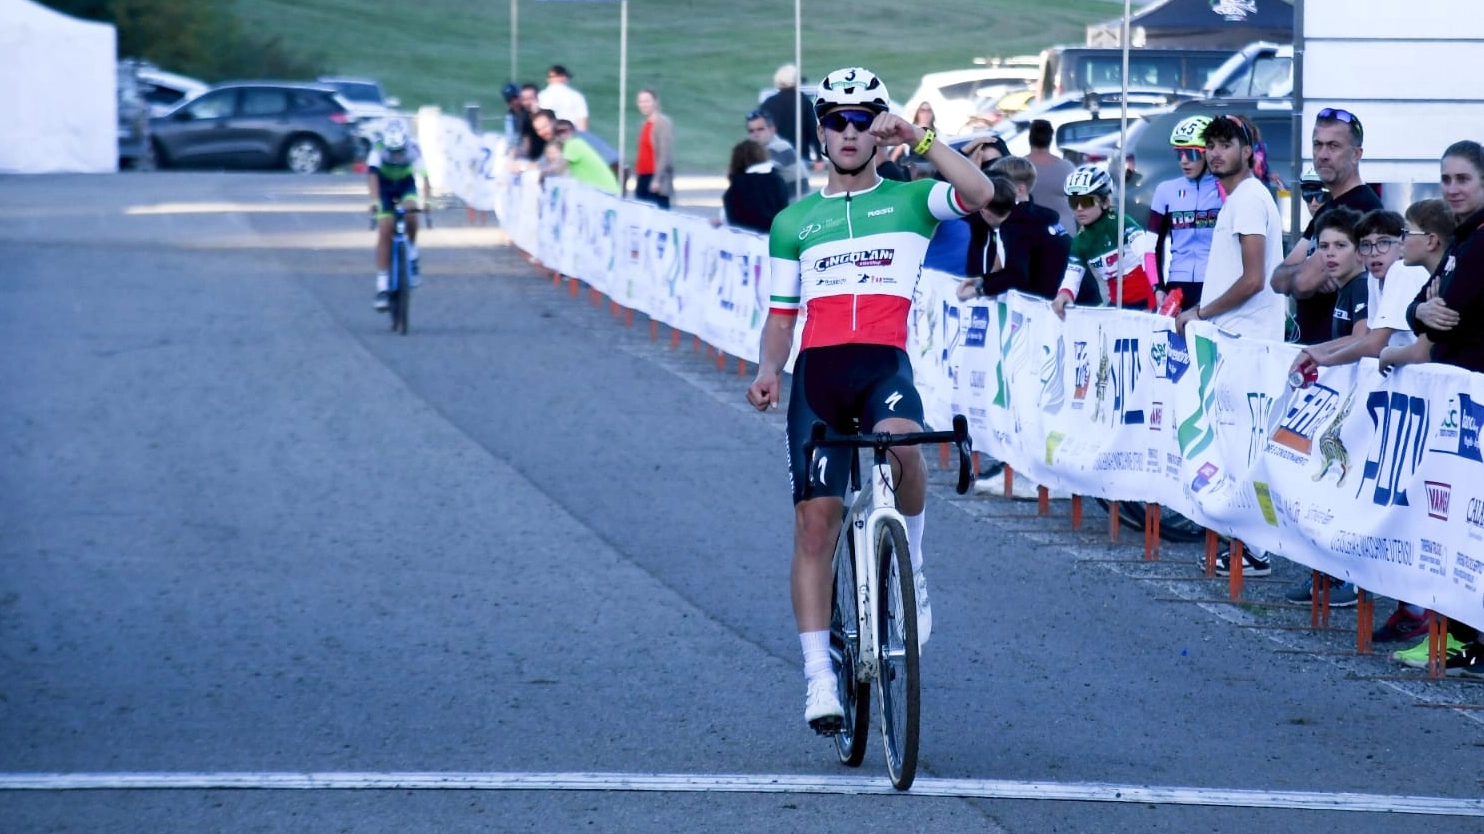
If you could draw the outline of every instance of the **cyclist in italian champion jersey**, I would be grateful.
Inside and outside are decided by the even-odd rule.
[[[791,589],[807,679],[806,722],[823,735],[837,732],[843,715],[829,649],[833,556],[849,473],[851,449],[821,449],[812,468],[802,452],[814,422],[823,420],[832,435],[866,432],[921,432],[924,413],[905,348],[912,298],[930,236],[940,221],[958,219],[983,207],[994,193],[989,181],[966,157],[936,139],[934,132],[890,113],[887,87],[873,74],[859,67],[832,71],[820,84],[815,104],[821,142],[830,162],[827,187],[785,208],[772,222],[769,244],[771,267],[770,307],[761,338],[759,369],[746,397],[759,411],[777,407],[781,394],[781,375],[790,353],[801,310],[806,315],[790,390],[787,427],[795,516]],[[920,640],[926,641],[932,624],[921,564],[926,465],[916,446],[893,449],[898,508],[905,517],[917,594]],[[876,172],[877,146],[904,143],[937,167],[945,180],[889,181]],[[812,497],[804,500],[805,479],[812,479]]]
[[[411,139],[406,123],[401,118],[392,118],[384,125],[381,137],[368,154],[366,163],[372,208],[378,221],[378,238],[376,250],[376,284],[375,309],[383,312],[388,306],[389,269],[394,206],[400,204],[409,209],[426,207],[424,198],[418,191],[417,180],[422,179],[423,193],[430,193],[426,168],[417,143]],[[409,213],[406,218],[409,247],[409,264],[414,286],[418,284],[419,262],[416,244],[418,226],[416,214]]]
[[[1116,213],[1112,211],[1111,180],[1106,171],[1094,165],[1079,166],[1067,179],[1064,188],[1080,230],[1073,241],[1066,272],[1053,304],[1056,315],[1065,318],[1064,308],[1073,302],[1086,275],[1095,277],[1104,305],[1115,304],[1118,298],[1118,263],[1122,262],[1122,307],[1130,309],[1151,310],[1164,301],[1155,284],[1155,269],[1152,236],[1130,218],[1125,218],[1123,246],[1119,246]]]
[[[1216,177],[1208,169],[1205,162],[1204,130],[1211,121],[1210,116],[1198,115],[1181,120],[1172,131],[1170,143],[1178,158],[1182,176],[1159,183],[1152,198],[1148,230],[1156,236],[1154,247],[1159,273],[1159,288],[1167,293],[1174,289],[1181,290],[1181,310],[1189,309],[1199,303],[1216,220],[1225,196]]]

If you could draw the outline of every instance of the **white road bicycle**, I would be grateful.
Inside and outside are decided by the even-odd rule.
[[[847,766],[859,767],[865,755],[872,685],[877,693],[885,755],[891,782],[899,790],[910,789],[917,768],[920,727],[920,677],[916,595],[903,515],[896,509],[889,452],[895,446],[952,443],[958,451],[957,493],[966,493],[971,483],[971,448],[966,417],[955,414],[950,432],[880,433],[827,437],[825,424],[816,422],[804,451],[812,473],[815,449],[833,446],[872,450],[871,483],[862,490],[859,453],[852,458],[850,487],[833,561],[835,576],[831,621],[831,653],[836,669],[844,718],[833,736],[839,760]],[[812,481],[806,487],[806,498],[812,490]]]

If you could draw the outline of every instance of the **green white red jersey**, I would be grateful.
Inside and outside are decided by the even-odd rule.
[[[854,343],[889,345],[905,349],[911,303],[929,241],[940,221],[956,220],[969,213],[955,189],[946,182],[931,180],[904,182],[880,179],[872,188],[857,192],[809,195],[780,212],[772,223],[769,244],[771,275],[769,312],[788,315],[803,310],[806,317],[799,349]]]

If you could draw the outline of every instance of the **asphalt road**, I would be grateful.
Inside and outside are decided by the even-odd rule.
[[[1425,681],[1376,656],[1354,655],[1354,613],[1336,611],[1331,632],[1294,631],[1307,610],[1220,604],[1225,584],[1196,579],[1195,546],[1166,546],[1159,562],[1143,563],[1137,532],[1110,546],[1101,510],[1073,533],[1062,501],[1043,519],[1031,504],[951,494],[949,473],[937,471],[926,543],[936,627],[924,657],[924,732],[918,789],[892,794],[875,739],[861,769],[845,769],[802,722],[800,659],[786,592],[790,512],[779,414],[757,415],[742,400],[746,380],[639,320],[630,329],[584,292],[574,298],[461,211],[445,211],[422,242],[426,286],[415,295],[410,337],[393,336],[371,306],[370,244],[359,177],[157,173],[114,176],[0,178],[0,740],[0,832],[924,831],[1353,834],[1484,831],[1484,710],[1443,707],[1484,702],[1484,685]],[[1300,571],[1284,564],[1272,580],[1248,583],[1252,601],[1274,601]]]

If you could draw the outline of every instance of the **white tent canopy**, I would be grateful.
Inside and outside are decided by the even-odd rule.
[[[0,114],[0,173],[107,172],[117,171],[118,155],[116,33],[112,25],[79,20],[26,0],[0,0],[0,79]]]

